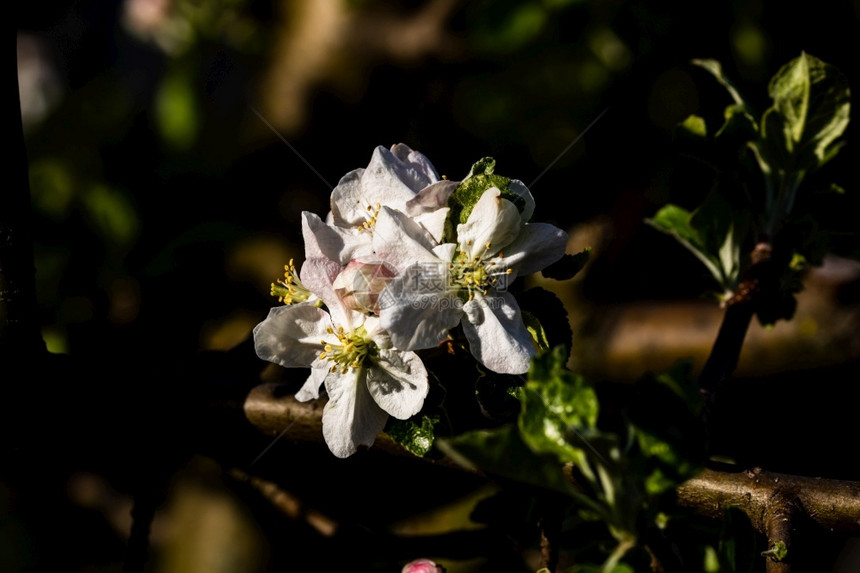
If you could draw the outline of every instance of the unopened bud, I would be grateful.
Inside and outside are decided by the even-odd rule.
[[[393,272],[383,264],[364,263],[357,261],[351,261],[335,279],[332,285],[347,307],[361,312],[378,314],[379,308],[379,296],[394,276]]]
[[[445,573],[445,568],[428,559],[417,559],[405,565],[400,573]]]

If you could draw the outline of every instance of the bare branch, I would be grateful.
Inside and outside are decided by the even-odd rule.
[[[749,517],[754,527],[763,533],[775,536],[774,542],[782,535],[787,545],[789,530],[779,521],[788,516],[792,516],[795,510],[826,530],[860,535],[860,482],[854,482],[787,475],[756,470],[737,473],[718,472],[706,469],[698,476],[681,485],[677,491],[679,504],[705,516],[720,519],[728,508],[733,507],[743,510]]]

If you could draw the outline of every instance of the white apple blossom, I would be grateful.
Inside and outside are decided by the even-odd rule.
[[[564,253],[568,235],[561,230],[546,223],[524,223],[533,208],[533,200],[524,185],[515,191],[525,199],[526,209],[522,213],[494,187],[484,191],[465,222],[457,226],[457,243],[434,244],[426,239],[415,221],[392,209],[383,208],[377,216],[373,247],[377,256],[396,269],[398,275],[383,292],[380,307],[381,322],[396,347],[411,350],[435,347],[447,336],[449,330],[461,323],[473,356],[486,367],[496,372],[518,374],[527,372],[535,350],[515,299],[505,288],[517,275],[535,272],[558,260]]]
[[[353,170],[344,176],[333,190],[331,197],[331,210],[325,220],[312,213],[303,213],[303,229],[308,257],[321,256],[346,264],[351,260],[363,260],[373,255],[372,237],[376,220],[382,207],[389,207],[404,212],[419,223],[424,234],[436,241],[441,239],[448,211],[447,199],[458,183],[440,179],[434,167],[424,155],[403,144],[395,144],[390,150],[377,146],[367,167]],[[309,242],[309,234],[314,236]]]
[[[427,372],[419,357],[413,352],[393,348],[389,337],[380,326],[379,319],[350,309],[335,291],[334,282],[342,270],[341,264],[322,258],[314,258],[306,261],[302,267],[301,282],[324,302],[328,311],[307,303],[272,308],[266,319],[256,326],[253,335],[258,357],[286,367],[311,367],[311,374],[296,396],[301,402],[319,398],[321,385],[325,387],[328,398],[322,418],[324,438],[330,450],[338,457],[349,457],[362,445],[370,446],[384,426],[389,415],[406,420],[420,411],[429,388]]]

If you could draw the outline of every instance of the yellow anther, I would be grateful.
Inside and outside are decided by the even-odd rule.
[[[321,352],[318,357],[319,360],[323,360],[326,359],[327,355],[327,353],[325,352]]]

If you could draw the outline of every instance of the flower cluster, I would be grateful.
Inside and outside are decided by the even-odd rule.
[[[348,457],[361,445],[371,445],[390,417],[405,420],[420,412],[428,392],[428,372],[417,351],[439,346],[460,326],[474,358],[490,371],[511,374],[526,373],[536,349],[515,299],[506,288],[518,275],[536,272],[562,257],[568,236],[553,225],[529,222],[535,203],[525,184],[493,174],[494,161],[478,161],[467,178],[459,182],[440,178],[429,159],[401,143],[389,148],[377,147],[368,166],[345,174],[331,194],[331,211],[325,219],[305,211],[301,217],[306,259],[298,273],[291,260],[284,277],[271,290],[285,306],[275,307],[253,331],[257,356],[285,367],[311,367],[310,376],[295,397],[302,401],[318,398],[324,385],[328,398],[322,419],[325,442],[337,457]]]

